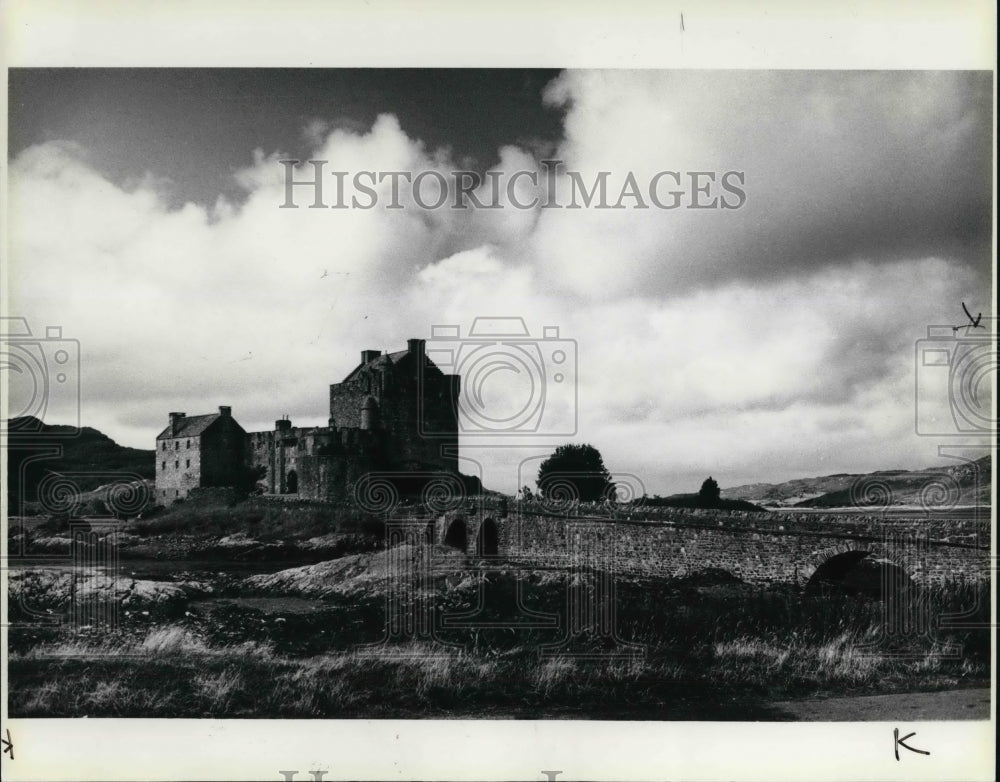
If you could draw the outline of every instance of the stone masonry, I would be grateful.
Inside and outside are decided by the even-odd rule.
[[[456,510],[424,519],[414,519],[415,530],[424,540],[457,547],[473,556],[500,558],[506,567],[601,567],[621,574],[678,577],[712,569],[726,571],[748,583],[807,583],[818,568],[837,556],[857,551],[898,566],[918,584],[940,584],[946,581],[980,581],[990,579],[990,519],[977,520],[922,517],[900,518],[854,514],[812,514],[675,510],[627,517],[579,516],[520,509],[514,503],[509,511],[487,504],[471,509]]]
[[[192,489],[213,486],[235,486],[254,480],[264,492],[317,500],[350,500],[359,479],[373,471],[428,479],[442,473],[457,475],[458,455],[457,399],[460,387],[459,375],[446,375],[426,356],[424,339],[409,339],[406,350],[384,354],[376,350],[362,350],[360,363],[339,383],[330,386],[328,426],[295,428],[287,418],[277,419],[273,430],[247,433],[233,420],[230,408],[222,407],[218,415],[188,417],[183,413],[170,413],[170,424],[157,438],[156,500],[166,504],[187,496]],[[403,494],[419,488],[417,483],[403,488]]]
[[[189,416],[182,412],[170,413],[168,426],[156,437],[156,460],[155,499],[164,505],[186,497],[195,488],[230,486],[238,485],[245,472],[245,449],[247,434],[232,416],[230,406],[221,406],[217,414]]]

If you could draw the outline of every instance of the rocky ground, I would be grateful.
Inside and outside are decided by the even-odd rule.
[[[8,635],[12,713],[25,716],[456,717],[599,717],[613,719],[796,719],[794,708],[776,708],[774,702],[975,686],[989,681],[989,638],[982,633],[941,634],[915,640],[903,658],[896,649],[871,649],[879,634],[880,604],[847,598],[817,599],[788,586],[754,587],[727,573],[706,571],[681,579],[617,578],[613,632],[577,627],[607,594],[603,574],[553,569],[523,570],[501,560],[476,560],[451,547],[423,545],[382,548],[380,537],[360,529],[329,530],[329,521],[281,513],[257,522],[257,530],[233,528],[246,518],[167,519],[117,535],[118,564],[70,560],[71,530],[50,519],[28,519],[13,526],[10,539],[22,556],[8,572],[12,626]],[[969,603],[965,594],[938,596],[942,612]],[[115,606],[115,627],[102,626],[94,607]],[[109,542],[96,524],[91,542],[95,555]],[[956,641],[963,648],[959,658],[947,653]],[[928,716],[935,701],[920,701]]]

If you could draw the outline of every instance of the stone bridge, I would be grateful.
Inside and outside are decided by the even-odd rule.
[[[708,570],[723,570],[749,583],[791,583],[806,586],[812,578],[832,578],[865,557],[896,566],[918,585],[938,585],[948,581],[981,581],[990,578],[990,523],[988,518],[920,514],[858,513],[732,512],[708,510],[653,509],[631,512],[547,511],[543,508],[479,504],[422,518],[414,515],[394,521],[401,535],[459,548],[471,556],[534,568],[596,568],[623,574],[680,577]]]

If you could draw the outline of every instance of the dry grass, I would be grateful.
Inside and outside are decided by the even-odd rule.
[[[10,660],[47,660],[70,659],[93,660],[124,658],[155,661],[177,658],[195,658],[204,657],[221,658],[242,657],[257,660],[267,660],[273,657],[272,646],[249,641],[239,644],[213,648],[206,641],[180,625],[169,625],[150,630],[146,636],[138,640],[123,640],[115,638],[107,638],[95,640],[73,639],[34,646],[23,652],[10,652]]]
[[[870,686],[892,680],[926,681],[935,674],[939,674],[948,663],[957,663],[960,676],[989,676],[989,666],[965,658],[958,663],[942,647],[935,645],[921,653],[902,654],[879,650],[870,644],[871,632],[859,634],[843,633],[823,643],[799,645],[795,647],[783,646],[773,640],[745,637],[715,644],[712,668],[727,681],[766,683],[777,678],[786,681],[810,681],[821,687],[847,686],[852,688]]]
[[[553,689],[570,679],[577,671],[577,665],[573,660],[563,657],[555,657],[538,665],[533,677],[536,690],[546,697],[550,695]]]
[[[134,635],[102,636],[60,632],[16,644],[9,653],[10,713],[15,716],[256,717],[353,717],[382,718],[478,716],[525,717],[557,716],[632,719],[768,719],[767,702],[823,692],[869,693],[952,687],[958,682],[990,679],[989,633],[976,631],[958,635],[940,630],[925,638],[886,639],[871,607],[853,602],[802,603],[790,596],[703,593],[673,601],[637,590],[635,602],[623,601],[618,623],[628,641],[645,645],[646,655],[601,657],[602,639],[578,638],[580,655],[540,656],[539,649],[554,638],[502,632],[470,634],[464,647],[422,642],[335,649],[335,640],[299,653],[263,640],[261,625],[250,622],[241,634],[212,635],[209,625],[191,626],[181,620]],[[954,656],[955,642],[965,645],[961,656]]]
[[[11,656],[10,665],[16,687],[11,691],[10,712],[19,716],[166,716],[371,717],[500,714],[545,714],[573,707],[575,713],[594,714],[631,712],[669,719],[676,712],[691,718],[724,718],[713,701],[749,688],[771,688],[776,683],[808,682],[811,688],[861,687],[891,680],[911,682],[939,678],[944,662],[939,650],[910,660],[862,652],[849,635],[791,650],[761,639],[741,638],[713,645],[709,663],[694,666],[670,659],[581,660],[566,656],[541,659],[532,652],[487,658],[429,645],[333,653],[298,659],[276,656],[268,646],[245,644],[213,648],[184,630],[174,627],[153,631],[142,641],[113,648],[108,644],[58,644]],[[964,663],[967,672],[984,675],[983,668]]]
[[[197,696],[207,701],[208,710],[214,713],[227,713],[230,709],[232,697],[243,685],[241,673],[235,668],[228,668],[220,672],[202,674],[196,677],[194,681]]]

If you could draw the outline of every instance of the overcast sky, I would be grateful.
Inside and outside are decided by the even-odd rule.
[[[545,388],[546,424],[561,432],[576,420],[577,435],[536,441],[533,450],[474,448],[475,438],[462,437],[463,456],[479,461],[487,486],[511,491],[538,467],[530,458],[569,440],[598,446],[612,472],[638,475],[648,493],[694,491],[709,472],[724,486],[830,473],[934,465],[937,443],[914,435],[914,346],[932,324],[962,323],[961,301],[990,317],[991,268],[992,75],[966,72],[640,71],[104,71],[76,70],[10,71],[10,313],[27,317],[37,333],[52,324],[80,343],[81,420],[129,446],[150,448],[172,409],[205,414],[226,403],[247,430],[267,428],[284,412],[300,425],[326,423],[329,387],[355,367],[360,349],[400,350],[408,337],[429,337],[434,324],[470,325],[476,316],[523,316],[533,336],[554,325],[578,347],[575,395],[551,383]],[[589,182],[605,170],[614,202],[630,171],[642,189],[659,171],[741,172],[745,201],[739,209],[641,209],[633,197],[620,209],[515,209],[504,199],[496,210],[425,210],[405,199],[404,209],[282,209],[284,158],[327,160],[327,171],[538,171],[542,159],[558,159]],[[524,390],[523,378],[498,372],[483,398],[502,409]],[[45,418],[54,424],[69,418],[55,401]],[[387,181],[377,188],[383,204],[390,200]]]

